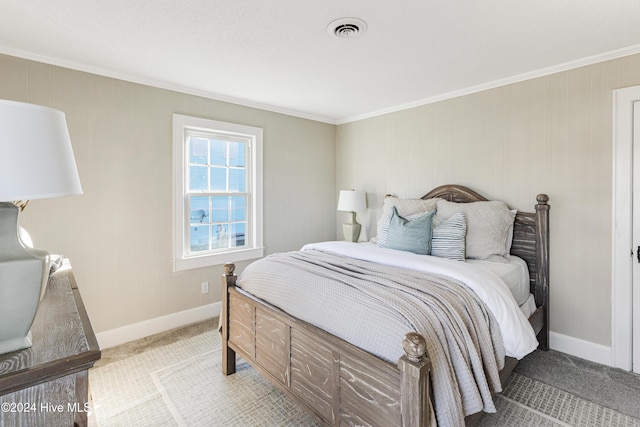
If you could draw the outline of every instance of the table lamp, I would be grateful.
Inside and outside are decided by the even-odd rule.
[[[366,193],[362,191],[348,190],[340,190],[337,210],[351,212],[351,222],[343,224],[343,230],[345,241],[357,242],[359,238],[361,230],[361,226],[356,219],[356,212],[362,211],[366,209]]]
[[[0,100],[0,354],[20,350],[31,346],[30,329],[36,314],[37,308],[46,286],[50,266],[48,252],[31,248],[21,239],[18,224],[19,207],[11,202],[83,194],[80,183],[64,114],[57,110],[37,105],[5,100]]]

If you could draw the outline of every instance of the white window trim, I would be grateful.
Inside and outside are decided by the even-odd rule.
[[[263,132],[261,128],[181,115],[173,114],[173,142],[174,206],[173,239],[174,254],[173,259],[173,272],[259,258],[264,255],[263,240],[263,221],[262,148]],[[251,240],[247,246],[239,249],[230,248],[222,252],[185,256],[185,246],[188,223],[185,223],[186,213],[185,203],[187,184],[187,168],[185,168],[185,129],[194,130],[211,131],[248,136],[252,139],[251,150],[251,171],[250,175],[252,194],[250,206],[250,220]]]

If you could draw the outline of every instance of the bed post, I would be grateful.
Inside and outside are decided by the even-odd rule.
[[[429,372],[432,364],[426,355],[426,342],[423,336],[414,332],[407,333],[403,340],[403,347],[405,354],[399,360],[397,365],[401,374],[401,403],[402,427],[425,427],[431,425],[436,425],[432,421],[433,412],[431,410],[429,391]]]
[[[237,277],[234,273],[236,264],[228,263],[224,265],[224,273],[222,276],[222,304],[220,322],[221,327],[222,353],[222,371],[224,375],[229,375],[235,373],[236,367],[236,352],[228,347],[229,331],[229,287],[235,287]]]
[[[535,297],[536,305],[544,307],[544,323],[543,328],[538,335],[539,344],[541,349],[545,350],[549,350],[549,207],[548,203],[549,197],[545,194],[540,194],[537,196],[536,213],[536,238],[537,242],[536,247],[536,269],[537,275],[536,282]]]

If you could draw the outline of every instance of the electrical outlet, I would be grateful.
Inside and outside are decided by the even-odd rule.
[[[208,293],[209,291],[209,283],[207,282],[202,282],[201,285],[201,293],[204,294]]]

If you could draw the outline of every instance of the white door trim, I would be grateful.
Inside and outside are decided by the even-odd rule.
[[[632,275],[633,259],[632,224],[633,135],[633,105],[634,101],[640,100],[640,86],[631,87],[613,91],[613,187],[612,214],[613,218],[612,247],[612,366],[631,371],[632,367],[632,309]]]

